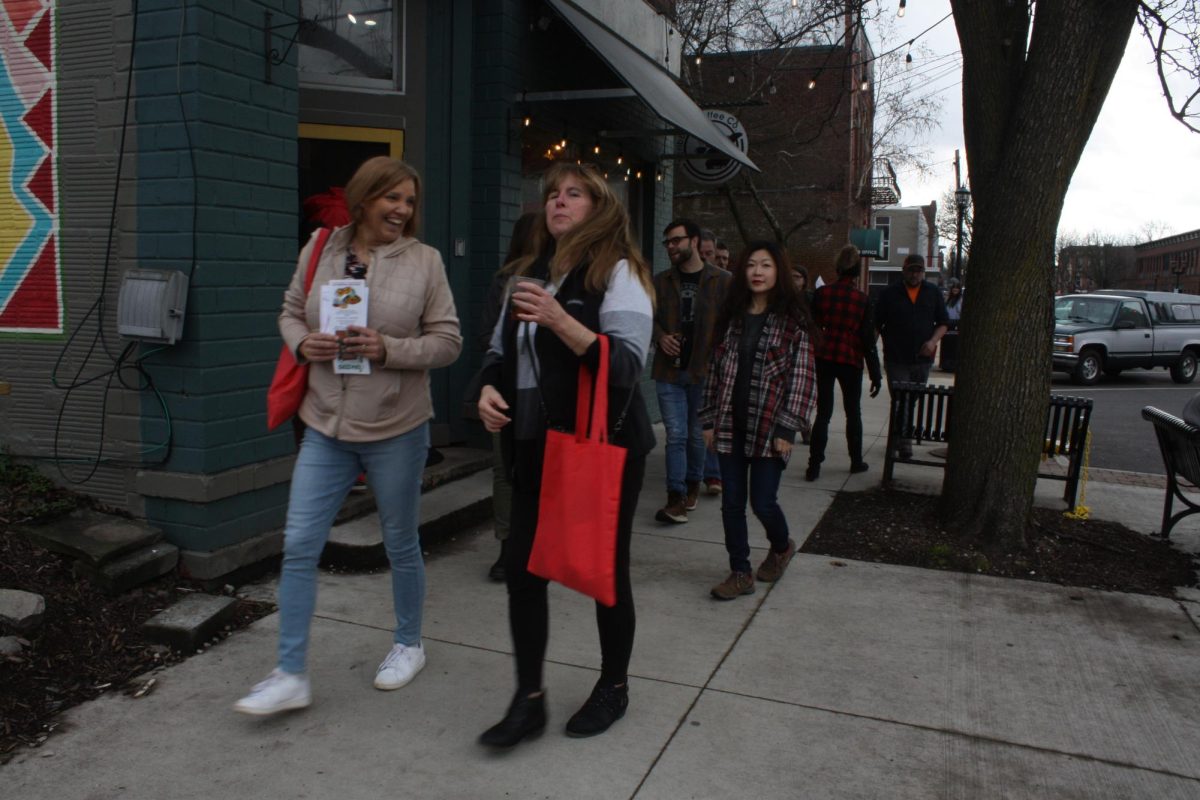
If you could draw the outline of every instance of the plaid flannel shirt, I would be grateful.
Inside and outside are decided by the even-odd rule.
[[[745,450],[746,457],[778,457],[771,444],[779,430],[807,432],[810,428],[809,419],[816,406],[815,364],[810,340],[806,332],[793,320],[770,312],[760,335],[751,380]],[[734,440],[733,419],[733,396],[739,360],[738,347],[742,326],[741,318],[732,320],[724,337],[714,348],[704,388],[700,416],[702,427],[714,430],[714,447],[718,453],[732,453]]]
[[[876,334],[870,318],[867,295],[855,287],[853,277],[825,285],[816,290],[812,307],[814,319],[823,332],[820,341],[816,348],[815,357],[820,360],[849,365],[861,369],[865,360],[872,381],[881,381],[881,373],[877,349],[875,343]]]

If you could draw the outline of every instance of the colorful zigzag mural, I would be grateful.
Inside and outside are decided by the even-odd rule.
[[[0,0],[0,333],[53,334],[63,333],[62,286],[58,248],[56,69],[54,0]]]

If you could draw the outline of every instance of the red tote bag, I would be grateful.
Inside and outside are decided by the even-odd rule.
[[[601,334],[599,366],[595,380],[585,367],[580,367],[575,433],[548,430],[539,503],[539,518],[528,566],[529,572],[585,594],[610,607],[616,604],[616,542],[622,478],[627,449],[608,443],[608,398],[609,340]],[[592,411],[589,425],[589,405]]]
[[[273,430],[296,414],[306,392],[309,368],[309,364],[299,365],[291,351],[285,343],[281,349],[277,364],[267,395],[267,425],[269,430]],[[318,262],[326,242],[331,232],[329,228],[322,228],[318,231],[305,278],[305,296],[309,294]]]

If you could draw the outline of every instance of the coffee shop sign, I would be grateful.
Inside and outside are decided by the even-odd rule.
[[[704,141],[690,135],[684,139],[684,158],[682,168],[688,178],[697,183],[712,185],[721,184],[731,179],[741,170],[741,164],[723,154]],[[708,118],[719,131],[739,150],[744,154],[748,147],[748,137],[740,121],[733,115],[723,111],[712,109],[705,112]]]

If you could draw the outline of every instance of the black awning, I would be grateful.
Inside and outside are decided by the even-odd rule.
[[[708,119],[704,112],[678,84],[670,73],[638,50],[565,0],[548,0],[549,3],[601,58],[659,117],[753,170],[760,171],[758,167],[727,138],[725,134]]]

